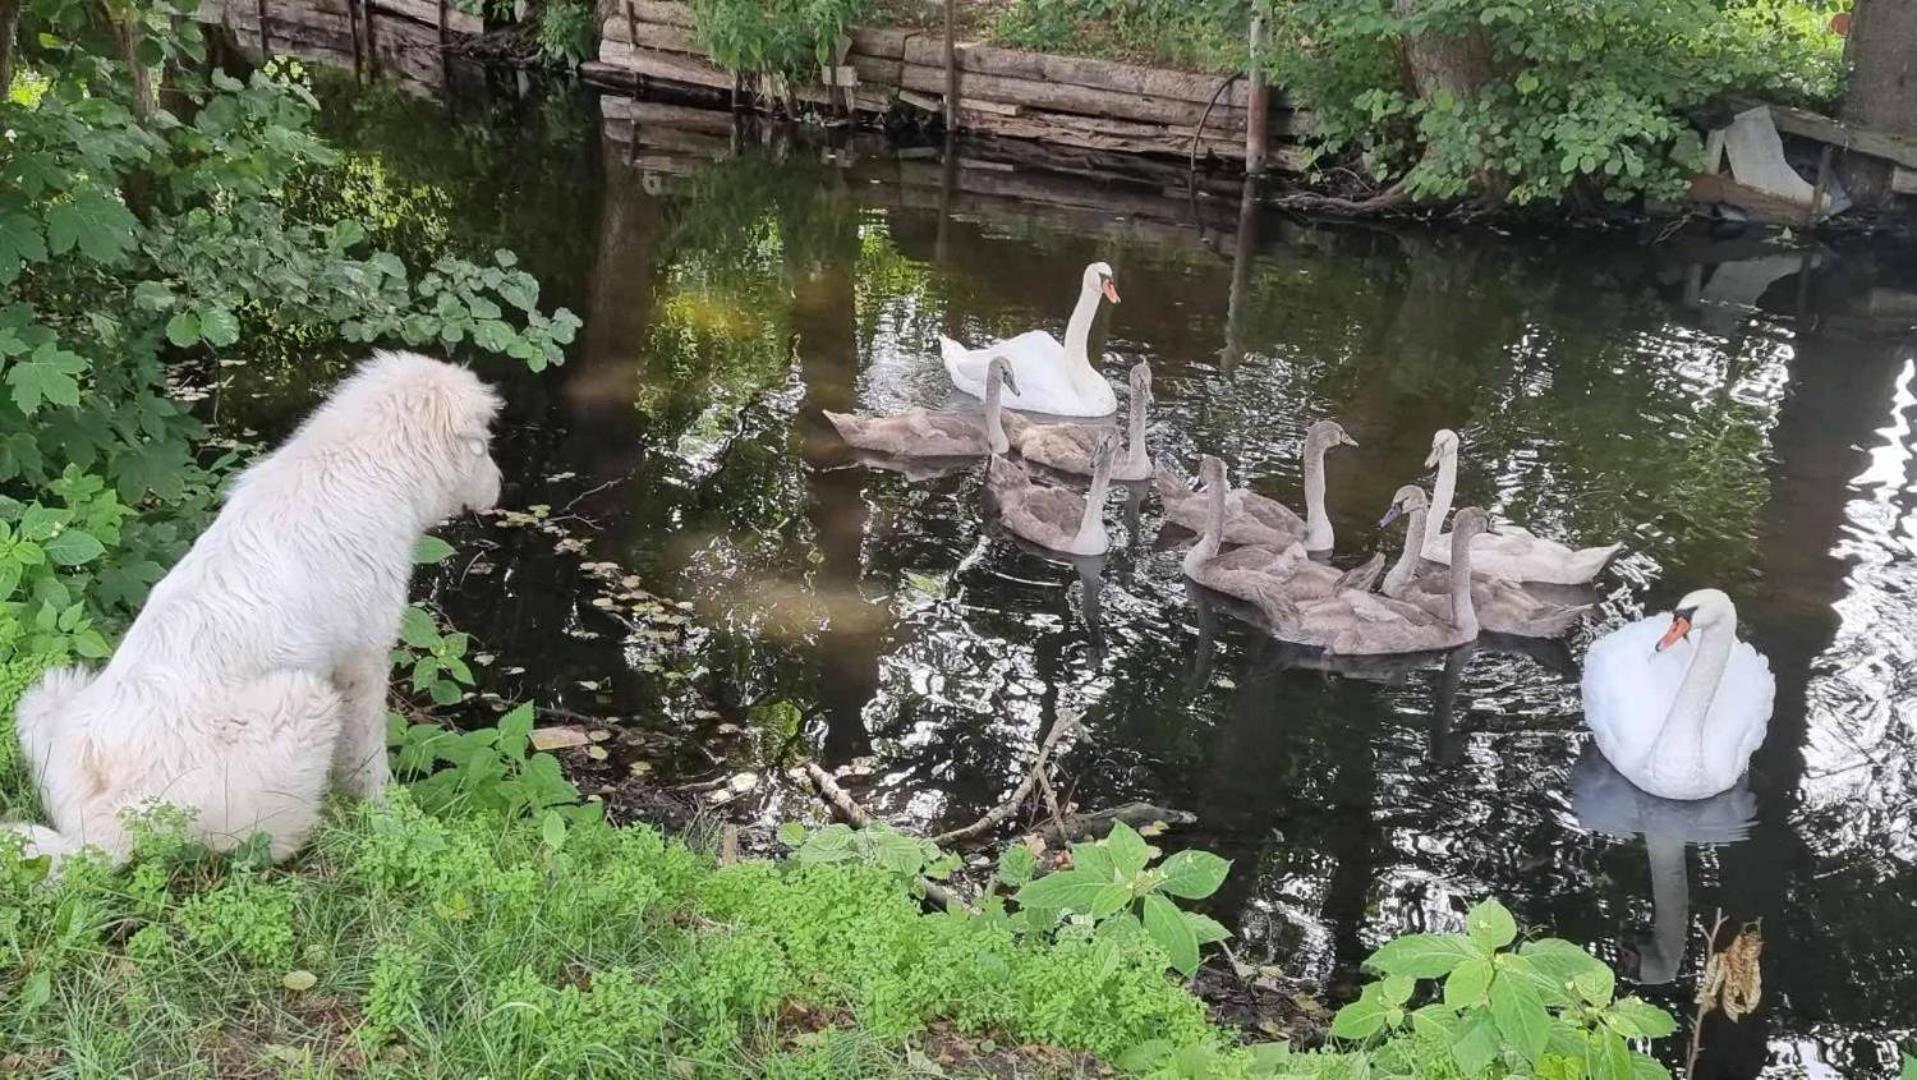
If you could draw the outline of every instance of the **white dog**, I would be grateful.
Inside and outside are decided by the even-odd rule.
[[[53,826],[12,825],[28,835],[28,853],[61,857],[91,844],[120,862],[132,844],[123,812],[164,803],[190,812],[194,837],[216,849],[230,848],[264,830],[276,860],[297,851],[316,822],[330,772],[349,794],[379,800],[389,780],[384,720],[390,651],[406,606],[415,544],[427,529],[465,509],[491,509],[502,479],[488,447],[499,397],[468,370],[411,353],[378,353],[338,388],[284,445],[239,476],[218,518],[158,585],[112,659],[96,676],[75,667],[49,672],[19,703],[17,725],[23,752]]]

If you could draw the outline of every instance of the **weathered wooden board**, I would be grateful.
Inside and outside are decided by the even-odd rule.
[[[374,9],[402,16],[427,25],[439,27],[441,6],[438,0],[367,0]],[[484,32],[484,22],[481,16],[460,11],[449,3],[444,7],[446,28],[450,31],[465,34],[478,34]]]
[[[1191,133],[1165,127],[1055,113],[1027,112],[1016,117],[975,111],[961,107],[961,125],[969,130],[1026,139],[1033,139],[1097,150],[1182,156],[1191,153]],[[1244,147],[1242,140],[1206,137],[1199,141],[1198,150],[1201,157],[1209,154],[1230,159],[1243,159]]]
[[[734,84],[734,75],[708,61],[693,57],[634,48],[631,44],[610,40],[601,40],[599,60],[651,78],[664,79],[712,88],[729,90]]]
[[[629,24],[622,14],[615,13],[602,26],[602,39],[631,44],[636,31],[638,44],[643,47],[672,52],[706,56],[705,50],[695,43],[692,29],[664,23],[637,21]]]
[[[963,44],[956,49],[961,70],[969,74],[1018,78],[1124,94],[1183,101],[1203,106],[1217,96],[1219,109],[1248,107],[1249,89],[1244,79],[1236,80],[1228,91],[1218,93],[1228,77],[1182,72],[1089,58],[1062,56],[982,44]],[[939,37],[921,34],[905,40],[901,56],[905,62],[944,69],[944,46]]]
[[[607,95],[599,99],[602,116],[609,120],[621,120],[643,124],[666,126],[708,134],[729,135],[734,125],[734,117],[730,112]]]

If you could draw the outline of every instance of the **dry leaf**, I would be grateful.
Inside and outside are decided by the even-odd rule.
[[[1728,947],[1710,957],[1696,1001],[1707,1011],[1715,1006],[1734,1022],[1755,1011],[1762,999],[1761,958],[1763,946],[1761,931],[1757,924],[1748,924]]]
[[[529,736],[531,746],[538,751],[549,751],[586,745],[590,739],[582,728],[575,726],[556,726],[534,729]]]

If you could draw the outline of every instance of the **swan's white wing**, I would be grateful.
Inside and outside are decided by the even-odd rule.
[[[1763,742],[1774,707],[1775,679],[1766,658],[1747,642],[1740,641],[1733,647],[1724,676],[1706,721],[1706,745],[1714,771],[1728,777],[1739,775],[1747,768],[1749,759]]]
[[[1662,614],[1635,621],[1596,640],[1587,651],[1581,685],[1586,724],[1592,731],[1600,750],[1621,770],[1628,773],[1653,745],[1697,648],[1691,641],[1681,642],[1660,654],[1654,647],[1670,625],[1670,616]]]

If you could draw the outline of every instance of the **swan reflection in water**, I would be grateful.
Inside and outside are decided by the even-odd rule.
[[[1604,758],[1594,745],[1587,744],[1571,775],[1573,812],[1584,829],[1624,837],[1643,835],[1650,865],[1653,906],[1653,928],[1650,940],[1640,946],[1635,977],[1642,985],[1672,982],[1681,967],[1690,931],[1690,903],[1685,846],[1731,844],[1745,839],[1756,815],[1756,800],[1744,778],[1731,789],[1708,799],[1679,801],[1652,796],[1635,787]]]

